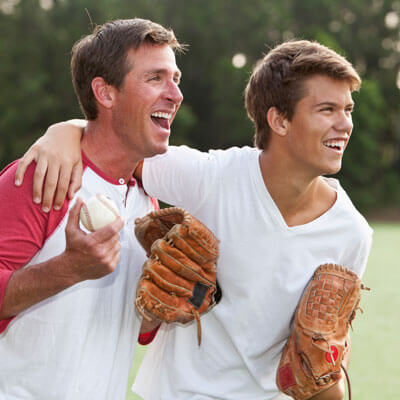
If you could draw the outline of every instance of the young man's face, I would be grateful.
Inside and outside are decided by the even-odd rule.
[[[181,74],[176,64],[174,51],[167,45],[152,45],[146,44],[135,50],[129,50],[127,60],[132,67],[125,77],[121,89],[116,92],[113,107],[113,125],[115,130],[121,137],[123,143],[131,148],[139,158],[149,157],[165,152],[168,146],[171,124],[181,104],[183,97],[178,85]]]
[[[353,126],[351,113],[354,105],[351,95],[350,84],[346,81],[335,80],[327,76],[321,75],[315,75],[305,80],[306,95],[297,103],[294,115],[290,123],[287,138],[290,153],[298,163],[299,168],[303,168],[314,177],[321,175],[337,173],[341,167],[343,153],[348,143]]]

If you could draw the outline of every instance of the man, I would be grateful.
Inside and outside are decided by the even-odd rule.
[[[18,399],[124,400],[130,370],[142,320],[134,308],[135,291],[145,256],[133,233],[134,220],[154,209],[154,202],[132,176],[139,160],[167,151],[170,126],[182,100],[179,84],[180,72],[176,65],[174,51],[182,48],[172,32],[148,20],[133,19],[113,21],[96,28],[93,34],[86,36],[73,46],[71,67],[75,91],[88,122],[82,146],[84,170],[82,187],[74,204],[66,200],[59,210],[45,213],[32,202],[33,166],[29,168],[24,184],[18,188],[12,184],[18,163],[14,162],[3,171],[0,177],[1,219],[0,242],[0,399]],[[99,192],[114,200],[123,219],[119,218],[109,226],[90,234],[79,228],[79,212],[83,201]]]
[[[290,333],[293,316],[304,289],[318,266],[327,262],[345,266],[361,277],[365,268],[372,240],[372,230],[354,207],[337,180],[323,176],[337,173],[341,169],[342,157],[351,135],[353,102],[351,92],[360,87],[360,78],[349,62],[333,51],[315,42],[293,41],[279,45],[272,50],[256,65],[246,89],[246,106],[249,117],[255,124],[255,148],[234,148],[203,153],[187,147],[170,147],[167,153],[145,161],[142,169],[135,172],[141,175],[146,192],[168,203],[184,207],[207,225],[221,241],[217,276],[223,295],[221,302],[203,317],[203,343],[198,349],[193,326],[162,325],[147,352],[133,389],[146,400],[173,399],[184,400],[237,399],[266,400],[280,397],[275,381],[276,371],[283,348]],[[53,140],[73,141],[65,133],[66,128],[61,125],[45,138],[42,147],[51,148]],[[342,399],[344,387],[342,382],[317,395],[314,399]],[[36,145],[25,159],[24,166],[38,156],[41,145]],[[75,148],[79,148],[80,129],[69,128],[74,137]]]

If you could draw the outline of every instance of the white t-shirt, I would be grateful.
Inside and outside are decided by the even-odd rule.
[[[279,395],[275,382],[275,374],[282,350],[289,335],[292,318],[301,295],[316,268],[323,263],[334,263],[348,267],[361,276],[364,270],[371,244],[372,231],[364,219],[356,210],[336,179],[326,179],[337,192],[337,200],[330,210],[311,222],[300,226],[288,227],[264,184],[259,164],[259,150],[249,147],[212,151],[204,153],[183,146],[170,148],[166,154],[145,161],[143,172],[143,184],[147,193],[167,203],[183,207],[207,225],[220,241],[220,255],[217,267],[217,277],[223,293],[221,302],[202,318],[202,345],[197,345],[196,324],[162,326],[155,339],[148,349],[134,385],[132,389],[146,400],[204,400],[216,399],[237,400],[267,400]]]
[[[135,291],[145,257],[145,253],[134,236],[134,221],[136,217],[141,217],[154,209],[152,201],[133,179],[128,183],[107,177],[85,157],[82,187],[78,194],[85,201],[94,194],[101,193],[114,200],[125,223],[120,233],[121,250],[119,263],[112,273],[100,279],[83,281],[29,308],[10,321],[2,321],[0,337],[0,400],[124,400],[131,366],[136,346],[141,320],[134,307]],[[0,229],[0,301],[9,276],[8,272],[40,263],[62,253],[65,248],[65,230],[69,208],[74,204],[66,202],[61,211],[44,214],[39,205],[34,205],[32,199],[32,181],[34,165],[30,167],[22,188],[17,188],[13,183],[16,165],[14,164],[0,176],[0,199],[5,196],[9,202],[0,210],[4,223]]]

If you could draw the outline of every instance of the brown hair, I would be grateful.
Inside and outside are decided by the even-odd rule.
[[[303,40],[284,42],[273,49],[255,65],[245,91],[245,104],[248,115],[255,125],[254,145],[260,149],[266,149],[268,142],[270,129],[267,119],[267,112],[270,107],[276,107],[289,121],[293,117],[297,103],[305,96],[304,80],[313,75],[319,74],[326,75],[334,79],[348,81],[352,90],[359,90],[361,79],[351,64],[343,57],[320,43]]]
[[[111,21],[96,27],[93,33],[84,37],[75,43],[72,49],[71,69],[74,88],[81,107],[87,119],[92,120],[97,118],[98,111],[96,101],[91,86],[92,80],[96,77],[102,77],[106,83],[115,86],[118,90],[122,86],[124,78],[132,67],[127,61],[127,54],[130,49],[138,49],[142,44],[169,45],[175,52],[184,50],[185,46],[178,42],[172,30],[167,29],[157,23],[147,20],[137,18]]]

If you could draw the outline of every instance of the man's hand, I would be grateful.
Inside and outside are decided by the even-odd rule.
[[[113,272],[119,261],[120,257],[120,237],[119,232],[124,225],[123,220],[119,217],[110,224],[92,233],[86,233],[80,229],[79,223],[80,219],[79,215],[83,202],[79,197],[70,212],[66,228],[66,245],[65,256],[69,261],[71,269],[71,273],[77,281],[100,278],[108,274]]]
[[[19,163],[15,178],[15,184],[18,186],[22,184],[23,178],[27,168],[33,160],[37,163],[34,175],[33,194],[34,202],[38,204],[42,203],[43,211],[49,212],[54,198],[54,209],[60,209],[67,194],[69,199],[72,199],[75,193],[81,186],[82,168],[80,141],[83,134],[83,130],[86,126],[86,121],[82,120],[73,120],[65,122],[58,123],[49,127],[44,135],[35,142],[29,149],[22,158]]]
[[[95,232],[89,234],[81,230],[79,226],[79,213],[83,202],[79,197],[70,212],[66,228],[66,249],[62,254],[42,263],[19,269],[13,273],[7,285],[2,305],[0,311],[0,320],[10,318],[20,313],[26,309],[84,280],[101,278],[113,272],[118,264],[120,256],[119,232],[124,225],[123,220],[119,217],[110,224]]]

